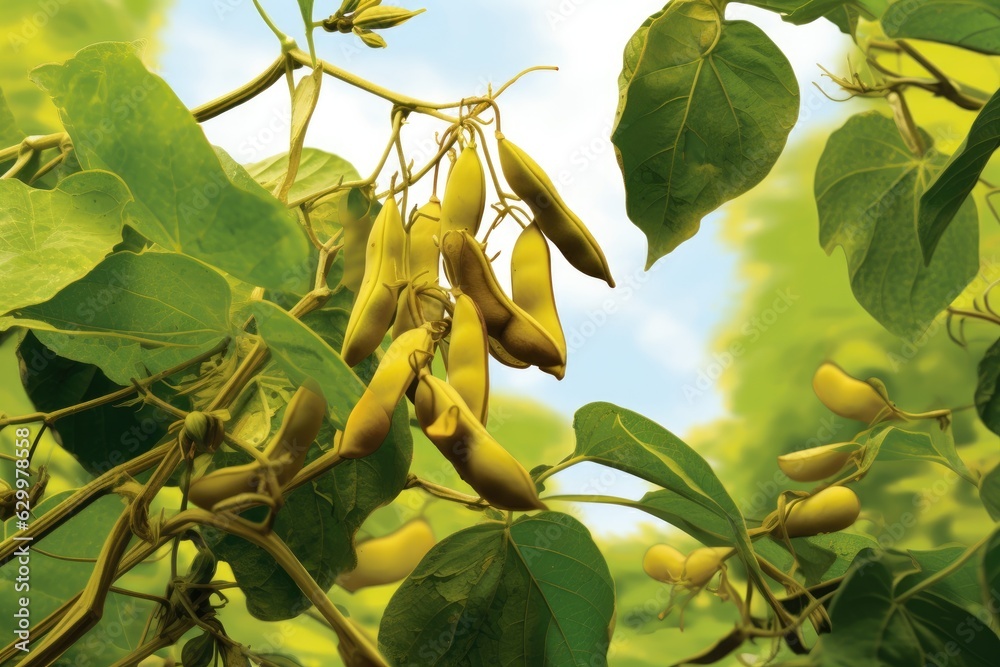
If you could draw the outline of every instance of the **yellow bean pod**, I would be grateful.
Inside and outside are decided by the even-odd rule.
[[[823,362],[814,375],[812,385],[817,396],[826,407],[839,416],[871,424],[881,414],[887,414],[888,405],[881,395],[869,384],[853,377],[833,362]]]
[[[562,326],[558,314],[552,282],[551,269],[551,258],[547,242],[536,221],[532,222],[520,234],[513,248],[511,256],[511,297],[514,303],[534,318],[552,337],[565,360],[567,353],[567,346]],[[561,380],[565,374],[566,366],[565,362],[559,365],[546,367],[540,369]]]
[[[395,316],[399,290],[402,286],[397,277],[401,271],[405,242],[405,234],[396,200],[390,196],[377,217],[368,240],[364,277],[346,328],[341,356],[348,365],[355,366],[375,350],[381,343]]]
[[[665,544],[658,544],[649,548],[643,556],[643,568],[646,574],[652,578],[663,583],[672,584],[680,582],[683,577],[685,556],[675,548]]]
[[[433,356],[435,340],[429,324],[411,330],[396,338],[386,351],[362,396],[351,412],[339,441],[338,452],[343,458],[353,459],[368,456],[377,450],[390,432],[393,413],[406,390],[415,379],[415,365],[421,365]]]
[[[842,486],[831,486],[791,506],[784,521],[784,529],[788,537],[806,537],[843,530],[853,525],[860,513],[860,502],[856,494],[849,488]]]
[[[427,437],[452,464],[461,477],[490,504],[499,509],[522,511],[546,508],[538,497],[536,487],[526,469],[491,436],[454,389],[444,381],[425,371],[420,374],[415,403],[418,422]]]
[[[524,201],[532,211],[541,230],[556,246],[568,261],[578,270],[587,275],[606,281],[611,287],[615,286],[605,255],[596,240],[581,220],[566,205],[549,177],[534,160],[521,149],[497,132],[499,159],[504,178],[516,195]]]
[[[733,549],[718,547],[706,547],[693,550],[687,557],[684,564],[684,573],[682,579],[683,583],[693,587],[700,587],[708,583],[720,569],[725,559],[733,553]]]
[[[458,393],[481,423],[486,424],[488,415],[489,375],[488,364],[489,360],[488,341],[485,322],[476,304],[468,295],[460,294],[456,298],[449,345],[447,370],[448,382]]]
[[[364,276],[368,241],[374,222],[371,212],[371,202],[357,189],[349,192],[338,199],[338,215],[343,231],[343,245],[344,268],[341,282],[352,292],[357,294],[361,286]]]
[[[486,199],[486,188],[485,173],[474,142],[469,142],[460,153],[450,172],[445,189],[442,206],[441,219],[441,237],[450,231],[465,230],[475,237],[481,223],[485,209]]]
[[[435,546],[435,538],[430,524],[422,517],[406,523],[394,532],[382,537],[368,539],[357,546],[357,566],[354,570],[340,574],[336,580],[337,584],[352,593],[362,588],[390,584],[403,580],[414,570],[423,558]]]
[[[279,484],[283,485],[292,479],[303,466],[309,449],[319,433],[323,419],[327,412],[327,404],[321,389],[316,381],[310,378],[299,387],[286,407],[281,425],[264,450],[263,456],[269,463]],[[188,491],[188,499],[199,507],[209,510],[223,500],[245,493],[256,492],[263,478],[260,462],[255,461],[247,464],[219,469],[192,481]]]
[[[517,305],[504,293],[480,244],[467,231],[447,232],[442,241],[441,249],[453,287],[471,297],[478,307],[485,321],[489,335],[497,340],[501,347],[517,360],[541,367],[559,366],[565,364],[565,356],[554,339],[539,322]]]
[[[439,279],[440,253],[437,245],[440,234],[441,205],[437,197],[432,196],[430,201],[418,209],[406,234],[405,250],[406,260],[406,277],[409,283],[402,291],[399,298],[395,320],[393,326],[393,338],[428,321],[438,321],[443,319],[444,306],[440,301],[432,297],[418,295],[421,286],[437,286]]]
[[[491,356],[502,364],[509,367],[519,369],[529,368],[531,365],[516,358],[509,352],[493,337],[488,337],[489,352]]]
[[[779,456],[778,461],[779,468],[792,480],[800,482],[814,482],[823,480],[835,474],[844,468],[852,454],[852,450],[840,450],[847,442],[815,447]],[[853,449],[858,449],[856,444]]]

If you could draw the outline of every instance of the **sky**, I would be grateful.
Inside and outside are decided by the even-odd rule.
[[[681,436],[691,428],[725,415],[725,401],[712,378],[719,367],[710,343],[739,303],[738,254],[718,238],[726,209],[707,216],[699,234],[645,272],[646,237],[627,220],[622,180],[610,139],[617,99],[623,46],[646,17],[661,7],[656,1],[598,2],[593,0],[407,1],[405,7],[428,9],[407,24],[384,32],[389,49],[368,49],[354,36],[316,32],[318,56],[392,90],[428,100],[447,101],[484,93],[489,82],[497,87],[522,69],[537,65],[558,65],[559,71],[528,74],[500,98],[504,133],[534,157],[561,184],[562,197],[583,218],[607,254],[618,290],[575,272],[555,250],[552,254],[555,291],[570,351],[566,378],[560,382],[538,371],[516,371],[493,364],[493,390],[535,399],[568,417],[587,402],[608,401],[641,413]],[[189,106],[199,105],[251,79],[277,57],[278,43],[259,18],[251,0],[176,0],[164,32],[159,71]],[[389,104],[328,78],[305,143],[343,156],[366,175],[376,164],[389,132]],[[756,22],[791,57],[802,93],[803,113],[790,141],[822,123],[831,104],[812,87],[820,73],[815,64],[839,65],[846,38],[824,20],[801,28],[783,23],[774,13],[731,4],[726,17]],[[288,149],[288,88],[279,85],[235,111],[203,125],[209,139],[246,164]],[[304,45],[298,4],[287,0],[262,1],[277,25]],[[415,119],[403,131],[407,149],[419,162],[442,123]],[[495,233],[490,246],[509,251],[513,236]],[[335,3],[316,3],[318,17]],[[497,263],[502,280],[504,260]]]

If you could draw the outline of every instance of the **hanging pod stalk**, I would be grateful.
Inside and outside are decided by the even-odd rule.
[[[368,239],[364,277],[346,328],[341,356],[348,365],[355,366],[370,354],[380,345],[394,318],[399,291],[403,284],[398,280],[398,273],[402,270],[405,242],[405,234],[396,201],[391,195],[386,201],[375,221]]]
[[[447,371],[449,384],[455,389],[481,423],[486,424],[488,413],[489,379],[489,363],[488,340],[485,322],[476,304],[468,295],[459,294],[456,298],[449,345]]]
[[[426,436],[452,464],[461,477],[490,504],[499,509],[522,511],[547,508],[538,497],[536,487],[526,469],[490,435],[453,387],[425,370],[420,373],[415,402],[417,419]]]
[[[511,296],[514,303],[534,318],[549,334],[555,342],[564,360],[567,354],[567,347],[563,329],[558,316],[551,276],[551,258],[547,242],[536,221],[532,222],[520,234],[511,253]],[[565,362],[555,366],[541,367],[543,371],[561,379],[565,376],[566,366]]]
[[[486,204],[486,188],[485,173],[474,142],[470,141],[460,153],[452,168],[448,178],[443,199],[441,217],[441,236],[450,231],[464,230],[475,236],[481,224]]]
[[[536,162],[521,149],[497,132],[499,160],[504,177],[511,188],[531,209],[541,230],[556,246],[571,265],[584,274],[606,281],[611,287],[615,286],[606,257],[595,239],[579,217],[572,212],[562,199],[551,180]]]
[[[541,367],[559,366],[565,364],[565,356],[554,339],[538,321],[518,306],[504,293],[480,244],[467,231],[446,232],[442,241],[441,250],[454,288],[472,298],[482,314],[489,334],[509,354],[522,362]]]
[[[262,454],[271,466],[279,485],[283,485],[292,479],[303,466],[309,449],[319,433],[323,419],[327,412],[327,403],[321,389],[316,381],[310,378],[299,387],[286,407],[280,428],[270,441]],[[222,501],[244,493],[256,493],[262,480],[261,464],[256,461],[247,464],[219,469],[192,481],[188,491],[188,499],[198,507],[209,510]]]

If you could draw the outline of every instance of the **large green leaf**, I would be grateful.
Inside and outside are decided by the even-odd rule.
[[[720,4],[709,0],[675,0],[645,22],[626,47],[624,67],[619,81],[620,99],[613,139],[625,180],[628,216],[648,238],[647,268],[697,232],[702,218],[720,205],[752,188],[765,177],[779,156],[798,114],[798,85],[788,60],[761,30],[749,22],[723,20]]]
[[[574,426],[577,436],[576,448],[572,457],[613,467],[658,485],[722,518],[735,530],[745,532],[742,514],[708,463],[694,450],[674,435],[654,422],[638,414],[609,403],[592,403],[578,410],[574,419]]]
[[[0,325],[32,328],[41,342],[64,358],[97,365],[112,382],[127,386],[132,379],[165,370],[212,348],[231,334],[228,319],[230,288],[224,277],[196,260],[172,253],[147,252],[142,254],[119,252],[108,257],[83,278],[69,285],[47,302],[13,311],[13,318],[2,318]]]
[[[141,404],[136,406],[102,405],[61,418],[54,426],[61,446],[72,454],[88,472],[96,476],[152,448],[165,435],[167,427],[176,420],[175,416],[154,406]],[[108,379],[95,365],[81,363],[58,356],[43,345],[29,332],[16,350],[21,363],[23,385],[36,410],[48,412],[85,402],[118,391],[121,387]],[[152,389],[164,399],[172,398],[161,384]]]
[[[918,225],[918,230],[925,262],[929,263],[940,239],[973,190],[993,154],[1000,145],[1000,92],[993,95],[977,116],[963,144],[955,153],[945,168],[941,171],[921,198]]]
[[[984,424],[995,433],[1000,434],[1000,380],[1000,339],[987,350],[978,367],[978,382],[975,394],[975,400],[977,411]]]
[[[379,633],[379,647],[391,664],[482,665],[604,665],[615,608],[615,586],[603,557],[585,527],[567,514],[545,512],[521,518],[509,526],[499,522],[487,522],[454,534],[437,545],[396,592],[385,610]]]
[[[129,223],[148,238],[172,250],[191,255],[252,284],[289,290],[301,287],[302,276],[293,269],[308,262],[309,244],[294,215],[262,188],[241,188],[231,183],[198,124],[167,84],[144,67],[129,44],[105,43],[87,47],[63,65],[45,65],[34,70],[33,79],[51,95],[74,142],[76,152],[85,168],[105,168],[122,176],[136,199]]]
[[[892,38],[910,38],[941,42],[988,54],[1000,54],[1000,5],[994,0],[906,0],[894,2],[883,15],[881,21],[885,33]]]
[[[289,494],[275,521],[274,529],[322,588],[328,589],[340,572],[353,569],[357,563],[353,538],[367,517],[378,508],[391,502],[405,486],[412,453],[412,440],[406,406],[401,402],[393,416],[391,432],[377,452],[364,458],[341,463],[329,473]],[[241,588],[247,596],[247,609],[256,618],[273,621],[295,617],[307,610],[310,605],[292,580],[265,551],[238,538],[213,532],[208,535],[209,544],[220,559],[228,561]],[[267,509],[257,508],[243,514],[250,520],[261,520]],[[231,454],[226,460],[226,464],[239,464],[250,460],[244,455]],[[332,429],[326,428],[320,433],[320,442],[329,445],[332,441]]]
[[[1000,463],[984,474],[980,480],[979,485],[980,498],[989,515],[996,521],[1000,521]]]
[[[0,313],[42,302],[52,297],[65,286],[86,275],[122,240],[123,210],[132,199],[127,187],[116,175],[107,172],[93,171],[77,173],[66,178],[53,190],[36,190],[15,179],[0,180]]]
[[[815,653],[818,665],[825,667],[851,666],[910,667],[948,660],[948,664],[960,667],[986,667],[995,664],[995,658],[1000,652],[1000,640],[995,633],[962,608],[936,594],[924,591],[902,601],[897,599],[893,587],[893,574],[887,566],[876,558],[874,552],[867,550],[860,554],[833,601],[830,609],[833,631],[822,637]]]
[[[947,576],[926,589],[965,607],[977,607],[981,602],[980,584],[978,578],[979,569],[978,558],[971,558]],[[966,553],[966,548],[962,546],[953,546],[929,550],[909,550],[908,554],[917,570],[899,579],[896,588],[897,596],[902,593],[948,567]]]
[[[300,384],[307,378],[312,377],[320,384],[327,400],[331,420],[338,429],[343,429],[351,410],[363,394],[364,384],[335,351],[311,329],[271,302],[258,302],[252,309],[260,334],[283,371],[296,384]]]
[[[758,584],[762,584],[762,576],[753,555],[744,517],[708,463],[694,450],[674,435],[656,423],[638,414],[609,403],[591,403],[577,411],[573,424],[577,439],[575,451],[570,457],[612,467],[654,483],[683,501],[672,500],[667,494],[647,496],[634,506],[670,522],[678,519],[678,526],[700,539],[706,534],[715,543],[733,544]],[[706,522],[705,514],[714,515],[715,519]]]
[[[880,430],[874,430],[870,436],[862,439],[865,451],[861,469],[866,472],[876,460],[882,462],[915,461],[926,461],[947,467],[968,481],[974,482],[974,478],[956,451],[954,442],[949,433],[938,430],[931,430],[930,434],[908,431],[895,427],[888,427]]]
[[[1000,622],[1000,529],[995,529],[992,535],[985,545],[980,562],[979,581],[981,585],[981,599],[985,607],[991,612],[995,626]]]
[[[880,16],[888,0],[744,0],[745,4],[749,4],[779,13],[785,21],[797,25],[805,24],[824,17],[835,23],[845,34],[853,34],[859,13],[863,11],[869,16]]]
[[[314,148],[303,148],[295,182],[288,194],[288,202],[306,200],[323,190],[337,184],[341,179],[346,182],[360,180],[360,175],[350,162],[336,155]],[[270,191],[283,179],[288,167],[288,153],[286,152],[246,166],[246,170],[257,182]]]
[[[830,137],[816,169],[815,194],[819,212],[821,245],[829,254],[840,244],[847,257],[852,289],[859,303],[888,330],[902,337],[916,338],[977,273],[979,265],[978,222],[975,204],[967,200],[942,238],[933,261],[925,267],[917,233],[918,201],[928,184],[948,158],[934,149],[929,135],[921,132],[927,153],[917,158],[907,147],[892,120],[873,111],[854,116]]]
[[[870,536],[843,532],[833,533],[793,539],[791,543],[795,553],[795,560],[798,564],[798,569],[805,578],[808,587],[845,575],[860,551],[878,548],[878,542]],[[759,552],[772,553],[770,544],[786,550],[787,546],[783,540],[768,537],[754,543],[754,548]],[[791,561],[774,562],[778,565],[790,565]]]
[[[4,0],[0,14],[0,33],[3,37],[4,57],[0,59],[0,84],[26,135],[43,134],[60,130],[57,112],[43,92],[28,79],[26,72],[41,63],[62,61],[84,47],[94,42],[144,40],[152,53],[159,51],[156,34],[167,22],[164,17],[172,3],[158,0],[58,0],[54,3],[37,0]]]

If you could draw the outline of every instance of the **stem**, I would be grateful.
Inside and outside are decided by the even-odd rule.
[[[534,480],[537,485],[550,477],[555,474],[587,460],[587,458],[582,456],[577,456],[569,458],[545,471],[541,472]],[[608,496],[559,496],[558,499],[595,498],[611,498]],[[588,500],[579,500],[579,502],[592,502]],[[625,500],[630,503],[634,501]],[[600,501],[591,501],[594,502],[602,502]]]
[[[949,313],[956,316],[982,320],[998,325],[1000,325],[1000,318],[990,314],[977,311],[973,311],[950,307],[946,310]]]
[[[253,3],[262,20],[278,39],[284,52],[295,45],[294,40],[284,33],[273,21],[261,5],[259,0],[253,0]]]
[[[165,528],[172,528],[175,523],[181,526],[192,523],[211,526],[242,538],[265,550],[289,576],[309,599],[338,635],[342,644],[353,650],[356,659],[367,660],[367,664],[377,667],[387,667],[384,659],[366,635],[343,615],[282,540],[274,533],[263,535],[249,527],[203,510],[191,509],[176,516]]]
[[[19,416],[0,418],[0,429],[10,425],[37,422],[51,424],[64,417],[129,397],[137,392],[141,388],[146,387],[165,379],[189,367],[200,363],[226,350],[230,342],[228,337],[212,349],[174,367],[140,381],[133,385],[94,399],[78,404],[46,413],[37,412]]]
[[[339,181],[334,185],[290,203],[289,206],[302,205],[314,207],[320,204],[326,197],[344,190],[355,188],[363,188],[373,184],[383,169],[394,146],[401,130],[403,114],[400,109],[393,112],[392,123],[392,132],[378,163],[369,177],[358,181]]]
[[[411,474],[408,479],[405,488],[409,489],[418,488],[437,498],[465,505],[475,509],[481,509],[489,507],[489,503],[477,496],[462,493],[452,489],[420,478],[415,475]]]
[[[452,123],[457,122],[457,119],[441,112],[444,109],[452,109],[461,106],[461,102],[457,103],[435,103],[422,100],[398,93],[378,85],[323,60],[317,60],[316,65],[322,68],[325,73],[352,86],[363,90],[399,106]],[[295,48],[288,50],[288,56],[301,65],[313,66],[312,58],[307,53]]]
[[[892,108],[895,122],[904,141],[912,152],[918,157],[922,157],[926,152],[925,144],[902,93],[894,90],[887,95],[887,100]]]
[[[47,135],[37,135],[28,137],[18,144],[0,150],[0,162],[5,162],[11,159],[17,158],[21,152],[23,146],[27,146],[35,150],[42,150],[59,147],[64,141],[68,141],[68,134],[64,132],[60,132]]]

